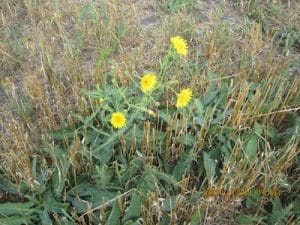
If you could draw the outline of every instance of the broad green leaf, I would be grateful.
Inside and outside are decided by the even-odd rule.
[[[139,183],[138,188],[142,193],[147,194],[148,192],[153,190],[157,188],[158,184],[158,181],[156,176],[154,172],[156,170],[149,166],[146,166],[145,169],[145,171],[141,179],[143,180],[141,182],[137,182]]]
[[[33,225],[37,224],[34,222],[38,219],[37,215],[32,215],[30,216],[11,216],[3,218],[0,218],[0,225],[25,225],[23,224],[29,225]]]
[[[221,146],[221,150],[223,158],[224,158],[224,162],[228,162],[226,161],[230,160],[231,150],[230,152],[231,148],[230,151],[227,146],[226,145],[222,145],[224,146]]]
[[[100,166],[96,166],[96,181],[99,187],[103,189],[109,186],[111,182],[111,180],[114,175],[114,171],[105,164],[106,165]]]
[[[45,194],[43,200],[43,206],[46,210],[50,212],[61,213],[62,213],[64,209],[66,212],[69,207],[69,203],[65,203],[59,202],[55,199],[50,189]]]
[[[11,194],[17,195],[18,193],[17,189],[15,188],[13,183],[5,177],[2,175],[0,175],[0,190],[6,191],[7,192]]]
[[[141,213],[142,199],[141,195],[135,192],[135,194],[134,192],[131,199],[131,203],[126,213],[123,218],[122,223],[124,223],[129,220],[135,220],[139,218]]]
[[[155,170],[154,172],[153,170],[154,175],[156,176],[157,180],[162,180],[167,183],[174,186],[174,187],[178,187],[179,185],[179,183],[175,180],[173,176],[166,173],[160,172],[159,172]]]
[[[125,222],[124,225],[140,225],[142,224],[137,221],[139,220],[129,220]]]
[[[83,199],[89,202],[94,205],[91,207],[96,207],[112,199],[116,196],[116,192],[103,190],[99,189],[100,188],[96,185],[91,184],[86,182],[87,183],[82,183],[78,185],[72,189],[68,192],[70,198],[78,196],[82,199]]]
[[[280,200],[277,196],[273,201],[272,213],[275,214],[276,214],[282,211],[283,208]]]
[[[189,171],[193,160],[195,160],[195,151],[194,153],[193,149],[187,149],[183,154],[181,158],[177,163],[173,170],[173,174],[174,178],[178,181],[181,180],[185,173]]]
[[[76,128],[74,127],[75,128],[70,127],[72,128],[61,128],[53,131],[49,131],[49,135],[54,139],[59,141],[63,141],[67,139],[72,140],[74,139],[74,136]]]
[[[106,223],[104,224],[109,225],[119,225],[120,223],[121,210],[120,207],[119,202],[117,199],[114,203],[112,210],[110,214]]]
[[[255,122],[254,126],[254,130],[258,135],[262,135],[263,131],[263,127],[260,125],[262,124],[260,124],[256,122]]]
[[[98,148],[95,148],[95,153],[92,154],[95,156],[98,160],[99,158],[99,162],[103,165],[107,163],[108,163],[112,156],[113,151],[112,150],[112,146],[115,141],[112,142],[106,146],[102,148],[101,147],[100,145]]]
[[[197,109],[197,116],[201,118],[203,118],[205,113],[204,107],[203,104],[200,99],[195,99],[195,101]]]
[[[176,196],[169,196],[164,200],[163,209],[164,211],[171,212],[169,211],[173,210],[176,205],[176,200],[177,202],[178,195],[174,195]]]
[[[137,171],[142,167],[143,163],[143,161],[137,158],[135,159],[133,159],[130,163],[125,172],[121,177],[120,180],[122,184],[126,183],[127,181],[132,179],[135,175],[136,176]]]
[[[158,117],[159,118],[165,122],[169,122],[170,118],[173,118],[174,114],[178,112],[177,111],[173,109],[164,109],[166,108],[162,109],[159,110],[157,115]]]
[[[97,187],[94,191],[93,195],[91,196],[90,201],[88,198],[87,200],[92,203],[92,207],[94,208],[107,202],[111,200],[116,197],[116,193],[115,192],[100,190]],[[113,202],[112,202],[108,204],[108,206],[112,206]]]
[[[81,197],[90,196],[97,190],[97,186],[89,183],[85,181],[75,186],[70,190],[69,190],[68,194],[76,196],[77,195]]]
[[[170,216],[167,214],[163,214],[162,219],[160,225],[169,225],[170,223]]]
[[[69,196],[68,200],[72,203],[72,207],[74,207],[78,213],[83,213],[87,211],[90,207],[91,203],[90,205],[89,202],[79,198],[79,196]]]
[[[42,225],[51,225],[53,224],[47,211],[45,210],[43,211],[39,214],[40,220]]]
[[[246,208],[249,209],[256,206],[257,205],[257,201],[258,203],[261,199],[260,192],[257,190],[253,190],[249,193],[251,194],[246,198]]]
[[[57,156],[58,160],[58,162],[55,170],[52,176],[52,187],[56,196],[60,196],[62,193],[65,187],[65,184],[67,177],[68,172],[71,165],[71,162],[67,155],[63,155],[61,156]],[[63,158],[58,158],[58,157],[62,157]]]
[[[290,192],[292,188],[292,184],[290,182],[287,178],[283,179],[280,179],[280,184],[279,182],[280,187],[284,188]]]
[[[34,202],[30,201],[29,202],[21,203],[4,203],[0,204],[0,215],[10,216],[11,215],[25,215],[29,213],[31,214],[33,212],[33,208],[35,204]]]
[[[269,129],[268,130],[267,134],[270,141],[273,145],[278,145],[281,141],[280,134],[279,132],[275,127],[271,126],[267,128]]]
[[[207,106],[212,103],[215,98],[217,97],[219,92],[217,91],[210,91],[212,92],[208,92],[204,97],[203,95],[203,99],[202,101],[204,106]]]
[[[193,194],[191,194],[187,200],[188,203],[193,205],[198,204],[199,200],[199,199],[203,197],[203,192],[199,191],[200,192],[193,192]]]
[[[281,201],[279,197],[276,197],[273,201],[272,213],[270,216],[269,221],[273,224],[283,225],[287,224],[288,220],[289,217],[294,214],[292,211],[294,205],[291,203],[287,206],[283,208]]]
[[[203,159],[204,167],[206,172],[207,178],[209,181],[213,179],[215,175],[216,164],[215,160],[211,158],[209,154],[205,152],[203,152]]]
[[[253,216],[243,214],[241,215],[240,215],[236,217],[236,221],[238,224],[249,225],[260,224],[260,221],[262,221],[263,217]]]
[[[246,149],[245,153],[247,157],[249,160],[250,161],[251,161],[256,157],[258,145],[258,139],[256,135],[253,135],[247,143]]]
[[[126,27],[124,22],[124,18],[125,17],[121,16],[118,21],[117,24],[116,30],[117,30],[116,34],[118,38],[118,39],[122,39],[124,36],[126,32]]]
[[[184,145],[192,147],[194,145],[195,141],[195,137],[196,136],[192,135],[187,134],[187,135],[182,136],[177,139],[176,140],[180,143]]]
[[[83,6],[79,13],[79,19],[82,21],[86,19],[89,8],[89,4],[88,6],[87,4]]]
[[[202,221],[204,216],[200,209],[197,209],[192,215],[190,223],[190,225],[201,225],[203,221]]]

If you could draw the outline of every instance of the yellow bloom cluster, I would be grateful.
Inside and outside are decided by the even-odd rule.
[[[188,51],[188,47],[186,42],[187,41],[183,39],[183,38],[179,36],[174,36],[176,37],[172,37],[171,40],[172,45],[178,54],[181,55],[186,56]]]
[[[147,94],[154,90],[157,84],[158,80],[156,75],[151,73],[147,74],[145,74],[141,79],[140,84],[140,88],[143,93]],[[188,47],[186,42],[183,38],[179,36],[176,36],[171,38],[171,42],[173,47],[179,55],[186,56],[188,51]],[[177,98],[176,107],[179,108],[183,108],[187,106],[191,100],[192,96],[192,90],[190,89],[182,89],[178,95]],[[124,113],[120,112],[115,112],[111,115],[110,122],[114,128],[119,129],[125,127],[127,121]],[[104,100],[103,99],[99,99],[99,103],[103,102]]]
[[[140,83],[141,88],[142,92],[147,93],[151,92],[155,87],[157,83],[157,78],[155,74],[147,74],[143,76]]]
[[[191,89],[185,89],[181,90],[179,94],[178,94],[176,106],[178,108],[183,108],[187,106],[190,101],[192,97],[192,93]]]
[[[110,121],[113,127],[118,129],[121,128],[125,127],[126,125],[126,118],[124,113],[118,112],[116,112],[112,114]]]

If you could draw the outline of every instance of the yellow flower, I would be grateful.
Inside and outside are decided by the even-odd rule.
[[[110,121],[111,123],[114,128],[121,128],[126,126],[126,119],[124,114],[120,112],[116,112],[112,114]]]
[[[99,98],[98,100],[98,104],[100,104],[104,102],[104,99],[103,98]]]
[[[188,47],[186,42],[187,41],[183,39],[183,38],[179,36],[176,36],[171,38],[171,42],[173,46],[179,55],[187,56],[185,55],[187,55],[187,51]]]
[[[147,93],[153,90],[154,89],[157,82],[157,78],[155,74],[147,74],[143,76],[140,83],[141,88],[142,92]]]
[[[183,108],[187,106],[190,101],[192,97],[192,93],[191,89],[185,89],[181,90],[179,94],[178,94],[176,106],[178,108]]]

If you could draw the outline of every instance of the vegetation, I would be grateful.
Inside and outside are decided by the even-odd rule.
[[[300,224],[299,140],[300,136],[300,55],[300,4],[295,1],[262,1],[258,0],[206,1],[202,0],[124,1],[113,0],[81,1],[8,0],[0,3],[0,144],[0,225],[38,224],[52,225],[91,224],[121,225],[180,224]]]

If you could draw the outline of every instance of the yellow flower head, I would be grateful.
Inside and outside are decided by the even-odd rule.
[[[105,100],[103,98],[99,98],[98,100],[98,104],[100,104],[104,102]]]
[[[110,121],[111,123],[114,128],[121,128],[126,126],[126,119],[124,114],[120,112],[116,112],[112,114]]]
[[[172,37],[171,40],[172,45],[175,49],[178,54],[181,55],[186,56],[188,51],[187,52],[188,47],[186,42],[187,41],[183,39],[183,38],[179,36],[174,36],[176,37]]]
[[[178,108],[183,108],[187,106],[190,101],[192,97],[192,93],[191,89],[185,89],[181,90],[179,94],[178,94],[176,106]]]
[[[155,74],[147,74],[143,76],[140,83],[141,88],[142,92],[147,93],[152,91],[155,87],[157,83],[157,78]]]

